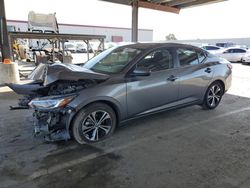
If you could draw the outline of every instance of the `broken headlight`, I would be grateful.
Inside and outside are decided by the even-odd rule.
[[[52,96],[54,97],[50,97],[36,98],[30,101],[29,106],[32,108],[43,110],[53,109],[66,106],[69,103],[76,97],[74,96],[70,96],[64,97]]]

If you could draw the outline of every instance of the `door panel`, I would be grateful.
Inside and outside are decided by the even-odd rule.
[[[242,53],[235,53],[235,54],[234,58],[235,56],[234,60],[235,62],[240,61],[242,56],[243,56]]]
[[[180,66],[178,73],[179,81],[178,79],[179,85],[179,100],[182,100],[186,102],[191,102],[199,100],[202,100],[203,96],[206,91],[208,85],[213,76],[213,68],[210,64],[203,62],[207,59],[206,58],[205,54],[201,51],[197,49],[187,48],[181,48],[176,50],[179,62],[179,66]]]
[[[233,61],[233,53],[225,53],[220,56],[228,60],[229,61]]]
[[[136,64],[135,69],[139,69],[144,68],[152,73],[148,76],[136,76],[127,78],[127,101],[128,115],[133,116],[137,114],[141,114],[153,109],[153,108],[157,108],[178,100],[178,88],[179,88],[177,80],[176,75],[178,71],[175,67],[176,62],[171,48],[161,48],[152,51],[147,54]]]
[[[201,64],[199,65],[195,65],[187,67],[184,67],[180,68],[178,73],[179,79],[180,88],[179,91],[179,99],[181,100],[189,98],[189,102],[190,102],[202,99],[205,92],[209,83],[212,78],[213,74],[213,67],[208,64]],[[210,71],[206,71],[209,70],[210,68]]]
[[[235,57],[234,61],[237,62],[237,61],[241,61],[242,57],[246,54],[244,52],[242,53],[235,53]]]
[[[127,84],[127,95],[128,111],[128,115],[131,116],[142,113],[148,110],[162,106],[168,104],[177,100],[178,98],[178,90],[179,88],[177,80],[173,81],[169,80],[170,77],[177,74],[177,68],[172,70],[168,70],[159,72],[151,73],[151,75],[146,77],[137,77],[128,79]]]

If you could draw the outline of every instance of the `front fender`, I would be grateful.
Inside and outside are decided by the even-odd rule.
[[[83,108],[88,105],[95,102],[106,102],[108,105],[111,104],[111,107],[115,108],[121,121],[127,117],[127,113],[126,92],[126,84],[124,83],[122,84],[118,84],[102,86],[90,88],[81,91],[75,99],[69,104],[68,105],[74,109],[75,109],[76,113]]]
[[[97,97],[95,98],[91,98],[87,100],[80,103],[76,106],[75,107],[71,106],[69,107],[74,109],[70,114],[67,119],[66,125],[66,129],[68,133],[70,132],[70,128],[73,120],[74,120],[75,115],[82,109],[86,106],[92,103],[99,102],[103,102],[108,104],[112,104],[111,108],[115,107],[116,112],[118,116],[118,119],[123,119],[125,118],[124,115],[125,112],[121,112],[121,109],[123,109],[120,103],[114,99],[110,97]]]

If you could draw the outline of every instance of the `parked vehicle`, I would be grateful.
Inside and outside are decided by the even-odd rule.
[[[30,32],[39,33],[59,33],[59,29],[57,21],[56,14],[55,13],[47,14],[37,13],[33,11],[30,11],[28,14],[28,24],[27,24],[29,33]],[[34,40],[36,39],[30,39],[29,42],[29,47],[31,50],[35,50],[37,51],[41,50],[41,51],[45,48],[50,48],[52,47],[49,41],[44,39],[40,39]]]
[[[244,55],[241,60],[242,64],[250,64],[250,53],[248,53]]]
[[[224,50],[219,53],[216,54],[221,57],[226,59],[231,62],[240,62],[245,55],[248,51],[245,49],[240,48],[236,48],[232,47],[233,48],[229,48]]]
[[[66,51],[70,51],[72,53],[76,53],[77,52],[77,48],[75,44],[73,43],[68,42],[64,44],[64,47]]]
[[[213,54],[216,54],[220,52],[223,48],[217,46],[209,45],[205,45],[201,47],[201,48],[206,50]]]
[[[78,43],[80,42],[76,43],[76,52],[79,53],[87,53],[87,47],[85,43]]]
[[[219,43],[216,43],[216,46],[224,48],[234,47],[236,45],[234,43],[230,42],[223,42]]]
[[[56,63],[51,65],[41,64],[35,69],[31,78],[37,81],[30,84],[21,85],[13,84],[8,84],[15,92],[27,96],[19,102],[20,108],[26,108],[30,107],[34,109],[35,124],[35,133],[45,135],[47,139],[54,140],[69,139],[73,137],[79,144],[96,142],[104,139],[111,135],[119,124],[134,118],[140,117],[165,110],[175,109],[191,105],[200,105],[205,109],[215,109],[219,104],[224,94],[229,88],[231,84],[232,66],[227,60],[219,58],[199,48],[193,46],[173,43],[139,43],[137,44],[127,45],[108,49],[93,58],[81,67],[74,65]]]

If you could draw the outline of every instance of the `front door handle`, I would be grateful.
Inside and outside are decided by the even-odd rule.
[[[208,67],[208,68],[205,69],[205,72],[210,73],[212,72],[212,69]]]
[[[172,81],[172,82],[176,80],[177,79],[179,78],[177,77],[176,77],[173,75],[172,75],[168,77],[167,80],[168,81]]]

